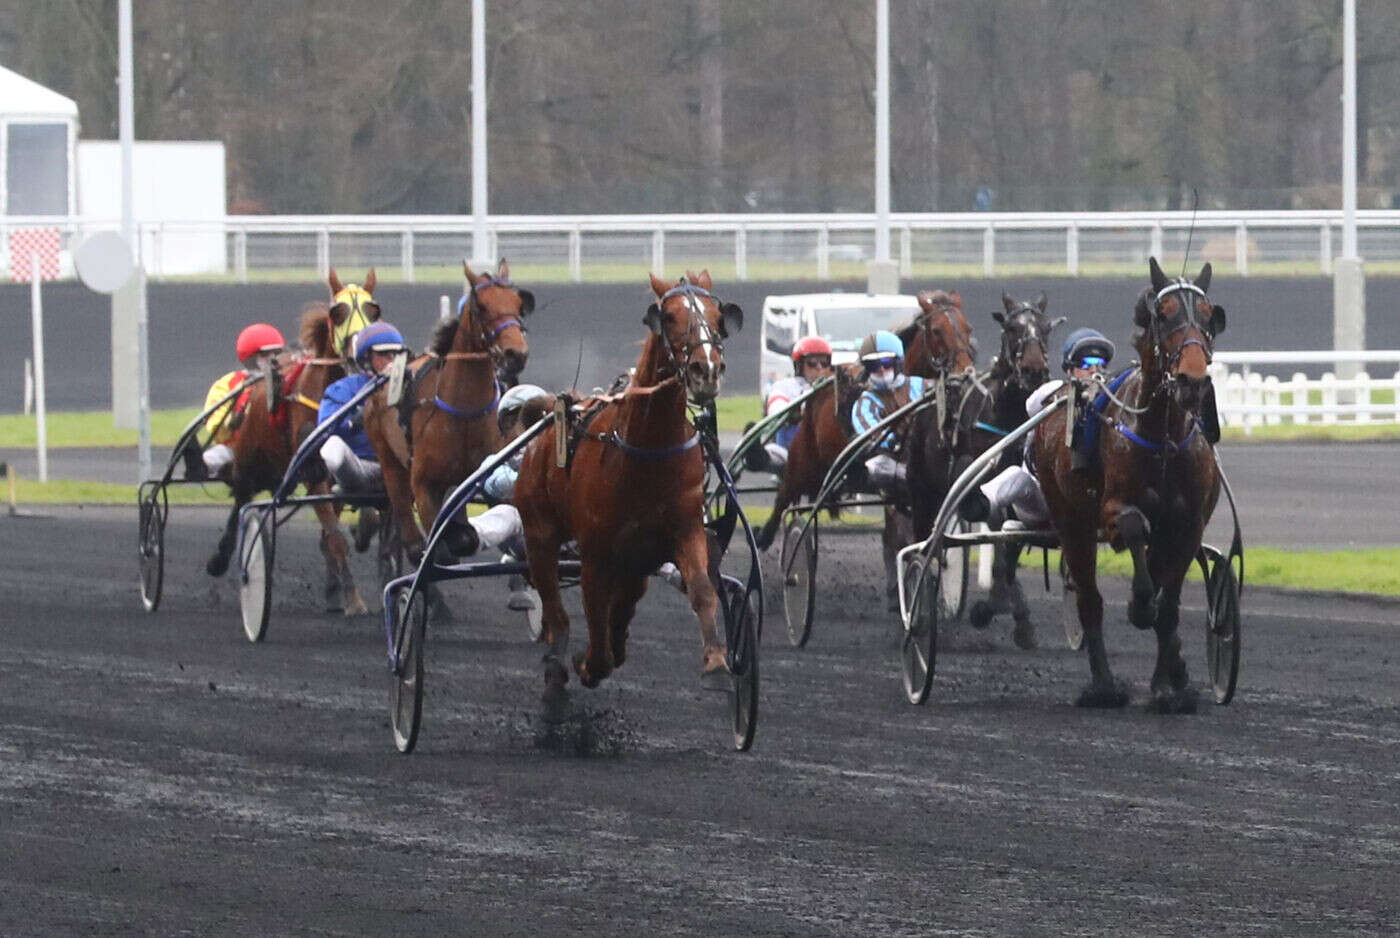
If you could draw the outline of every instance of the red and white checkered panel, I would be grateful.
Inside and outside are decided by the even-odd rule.
[[[29,282],[32,278],[32,255],[39,254],[40,280],[57,280],[60,274],[60,230],[56,228],[16,229],[11,231],[9,237],[10,276],[13,282]]]

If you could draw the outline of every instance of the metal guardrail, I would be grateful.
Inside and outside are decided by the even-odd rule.
[[[471,216],[227,216],[219,219],[139,221],[141,252],[151,277],[203,274],[229,275],[241,282],[264,271],[314,269],[322,277],[330,266],[373,266],[398,273],[406,281],[459,276],[462,256],[509,257],[514,264],[557,267],[573,280],[609,278],[615,268],[662,270],[668,265],[706,265],[738,280],[779,276],[829,279],[834,273],[863,274],[864,261],[873,257],[876,219],[872,213],[780,214],[490,216],[486,246],[473,245]],[[893,248],[903,276],[912,276],[920,265],[949,265],[979,270],[985,276],[1027,266],[1078,275],[1098,268],[1140,265],[1148,255],[1179,256],[1194,225],[1193,254],[1243,277],[1258,269],[1286,273],[1330,273],[1340,242],[1341,211],[1241,211],[1172,212],[1032,213],[896,213],[891,216]],[[59,228],[66,252],[86,234],[121,227],[117,219],[58,216],[11,216],[0,219],[0,266],[8,271],[8,231],[14,228]],[[1357,212],[1361,255],[1374,262],[1400,262],[1400,209]]]

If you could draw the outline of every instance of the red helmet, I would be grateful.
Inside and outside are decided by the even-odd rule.
[[[829,342],[820,336],[809,336],[802,339],[793,347],[792,356],[794,363],[800,363],[803,358],[813,355],[824,355],[830,358],[832,354],[832,348]]]
[[[237,338],[235,347],[237,359],[242,362],[262,351],[277,351],[285,347],[285,341],[279,330],[267,323],[255,323],[244,328]]]

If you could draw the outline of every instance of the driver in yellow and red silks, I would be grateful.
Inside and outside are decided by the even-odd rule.
[[[244,402],[241,397],[215,410],[206,418],[205,428],[210,444],[201,453],[194,438],[183,454],[187,479],[200,480],[224,477],[235,456],[229,444],[236,424],[236,413]],[[214,382],[206,396],[205,409],[210,408],[250,376],[264,368],[267,361],[284,350],[286,342],[278,329],[266,323],[255,323],[242,330],[235,343],[235,354],[243,368],[228,372]]]

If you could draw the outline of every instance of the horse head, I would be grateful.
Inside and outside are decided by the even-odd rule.
[[[504,384],[513,386],[527,362],[529,350],[523,319],[535,309],[535,299],[532,292],[518,287],[511,282],[508,263],[502,258],[495,272],[474,273],[464,260],[463,267],[469,289],[458,302],[459,329],[471,350],[488,352],[496,363],[498,378]]]
[[[1051,320],[1045,313],[1047,302],[1045,294],[1041,293],[1032,301],[1017,301],[1004,292],[1002,298],[1005,311],[994,311],[991,316],[1000,324],[1002,331],[998,370],[1029,391],[1049,380],[1050,364],[1047,342],[1052,329],[1066,321],[1064,316]]]
[[[975,367],[976,342],[962,308],[962,299],[958,291],[923,291],[917,296],[921,311],[912,322],[897,333],[905,345],[905,367],[908,374],[926,377],[962,373]]]
[[[377,284],[375,269],[371,268],[365,278],[363,285],[353,283],[343,284],[332,267],[328,275],[328,283],[331,294],[331,304],[327,313],[331,328],[332,354],[343,356],[347,353],[350,339],[359,331],[380,318],[381,309],[372,297]]]
[[[688,397],[696,403],[707,403],[717,396],[725,369],[723,340],[742,328],[743,312],[737,304],[722,301],[712,293],[712,281],[707,269],[697,274],[689,271],[674,285],[651,275],[650,282],[656,301],[649,306],[643,320],[664,352],[664,360],[654,361],[652,371],[645,379],[653,382],[675,375],[683,379]],[[638,370],[639,380],[643,380],[642,368]]]
[[[1210,262],[1205,264],[1195,279],[1166,277],[1154,257],[1149,259],[1151,286],[1140,295],[1134,310],[1134,345],[1143,364],[1144,377],[1156,380],[1171,393],[1178,406],[1191,413],[1198,412],[1210,388],[1209,368],[1215,338],[1227,326],[1224,308],[1210,302],[1207,295],[1212,273]]]

